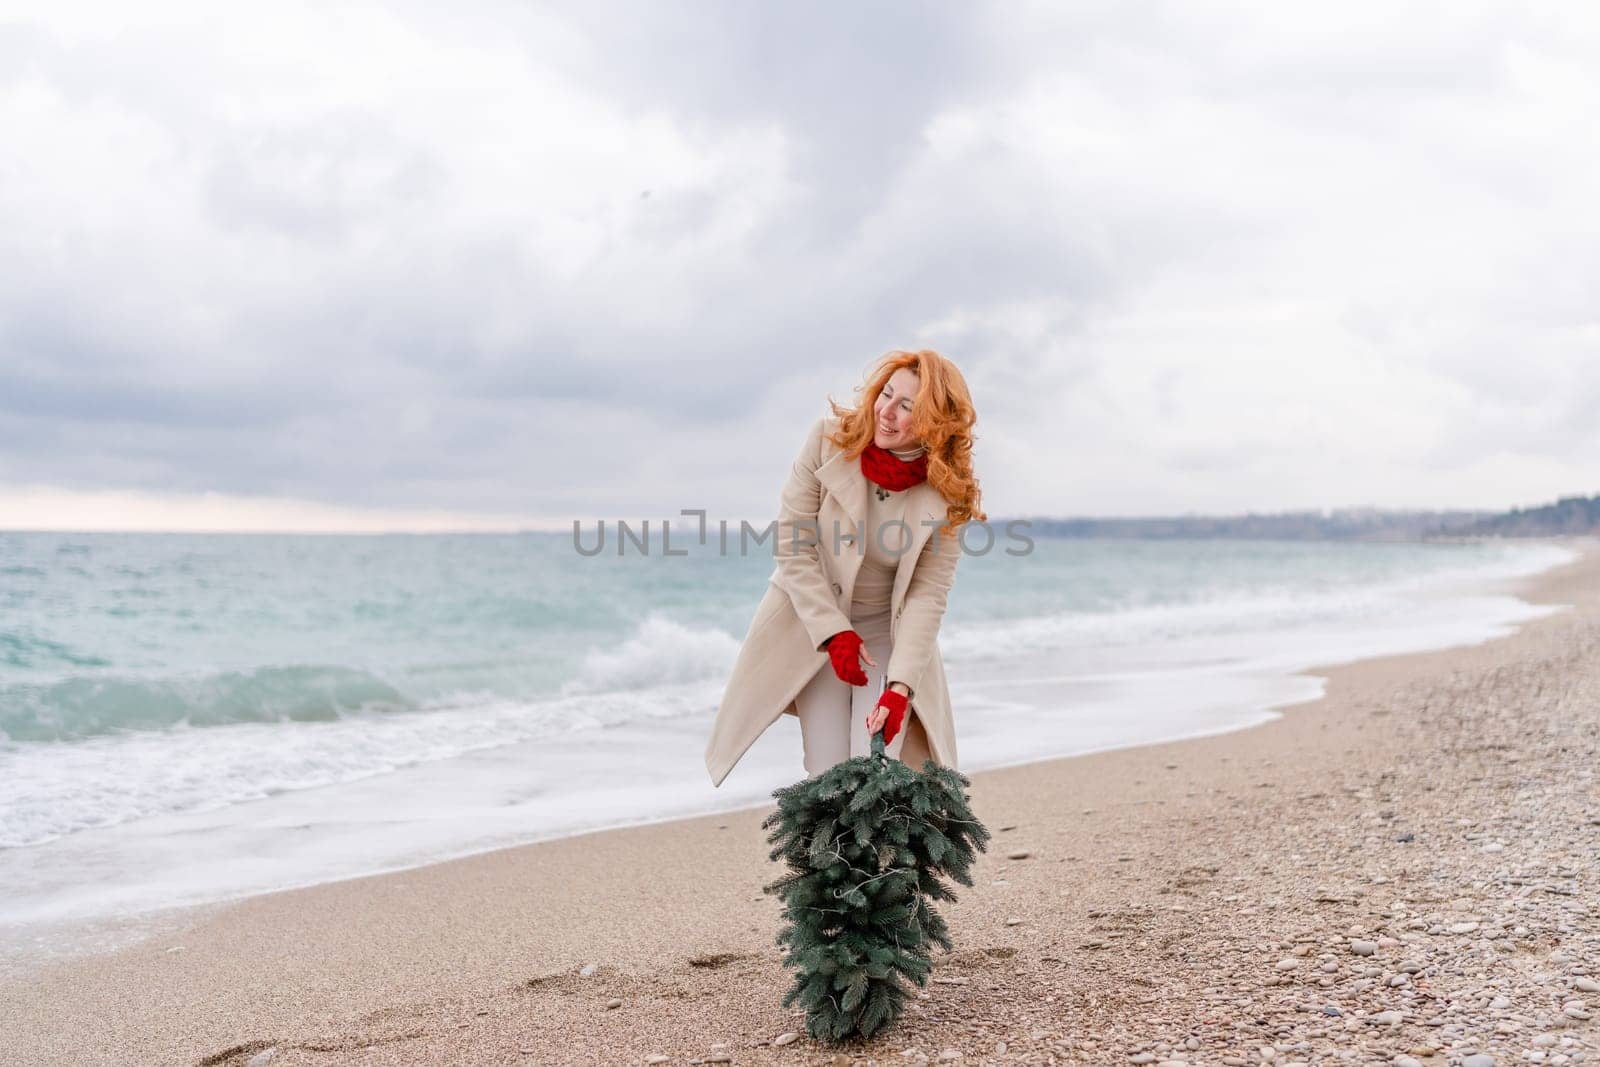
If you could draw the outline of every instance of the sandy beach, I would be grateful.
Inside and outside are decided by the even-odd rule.
[[[0,1064],[603,1064],[784,1063],[1425,1064],[1595,1063],[1600,1050],[1600,590],[1600,552],[1585,542],[1582,560],[1513,586],[1532,602],[1572,606],[1486,644],[1323,669],[1328,695],[1248,730],[972,774],[973,806],[996,836],[959,903],[943,906],[958,947],[896,1028],[844,1053],[811,1043],[796,1012],[779,1005],[789,980],[775,943],[780,907],[759,888],[777,874],[759,826],[769,807],[606,831],[195,910],[137,946],[41,966],[0,981]]]

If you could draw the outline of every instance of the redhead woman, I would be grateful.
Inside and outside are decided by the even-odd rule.
[[[853,409],[828,400],[832,412],[811,425],[782,493],[774,546],[776,566],[753,617],[714,720],[704,759],[713,784],[718,786],[749,747],[782,713],[798,716],[805,772],[813,776],[848,758],[869,754],[871,734],[882,727],[887,754],[919,768],[925,758],[957,768],[954,721],[937,639],[961,551],[960,528],[969,520],[985,521],[971,459],[975,413],[965,381],[952,361],[934,351],[893,351],[873,368]]]

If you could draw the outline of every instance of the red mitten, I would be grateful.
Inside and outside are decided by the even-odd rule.
[[[882,727],[885,745],[890,744],[903,725],[908,704],[908,696],[892,689],[886,689],[880,696],[877,706],[888,707],[888,715]]]
[[[827,643],[826,648],[836,675],[842,680],[852,685],[866,685],[868,680],[860,665],[859,655],[862,643],[862,637],[852,629],[834,635]]]

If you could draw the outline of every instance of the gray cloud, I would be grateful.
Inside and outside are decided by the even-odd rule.
[[[1384,4],[1311,11],[1060,5],[475,5],[468,11],[398,3],[221,18],[201,4],[137,18],[109,5],[70,5],[0,28],[0,190],[0,481],[68,488],[263,494],[365,507],[546,515],[657,515],[700,505],[760,516],[824,392],[845,399],[872,358],[893,346],[936,346],[961,362],[981,404],[980,458],[990,513],[1156,512],[1355,504],[1494,505],[1586,490],[1600,464],[1595,183],[1600,157],[1587,130],[1600,99],[1600,33],[1592,16],[1502,8],[1403,16]]]

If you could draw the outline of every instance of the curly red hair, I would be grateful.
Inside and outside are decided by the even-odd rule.
[[[927,479],[947,503],[946,523],[939,532],[950,535],[968,520],[987,521],[987,515],[980,510],[981,489],[972,469],[971,450],[975,438],[971,430],[977,417],[965,379],[951,359],[927,349],[915,351],[895,350],[882,357],[869,372],[864,384],[856,389],[861,395],[853,407],[841,405],[828,396],[828,403],[840,426],[829,438],[852,458],[857,458],[873,438],[875,422],[874,403],[888,380],[898,369],[909,368],[920,381],[911,411],[911,430],[914,438],[926,447],[928,456]]]

